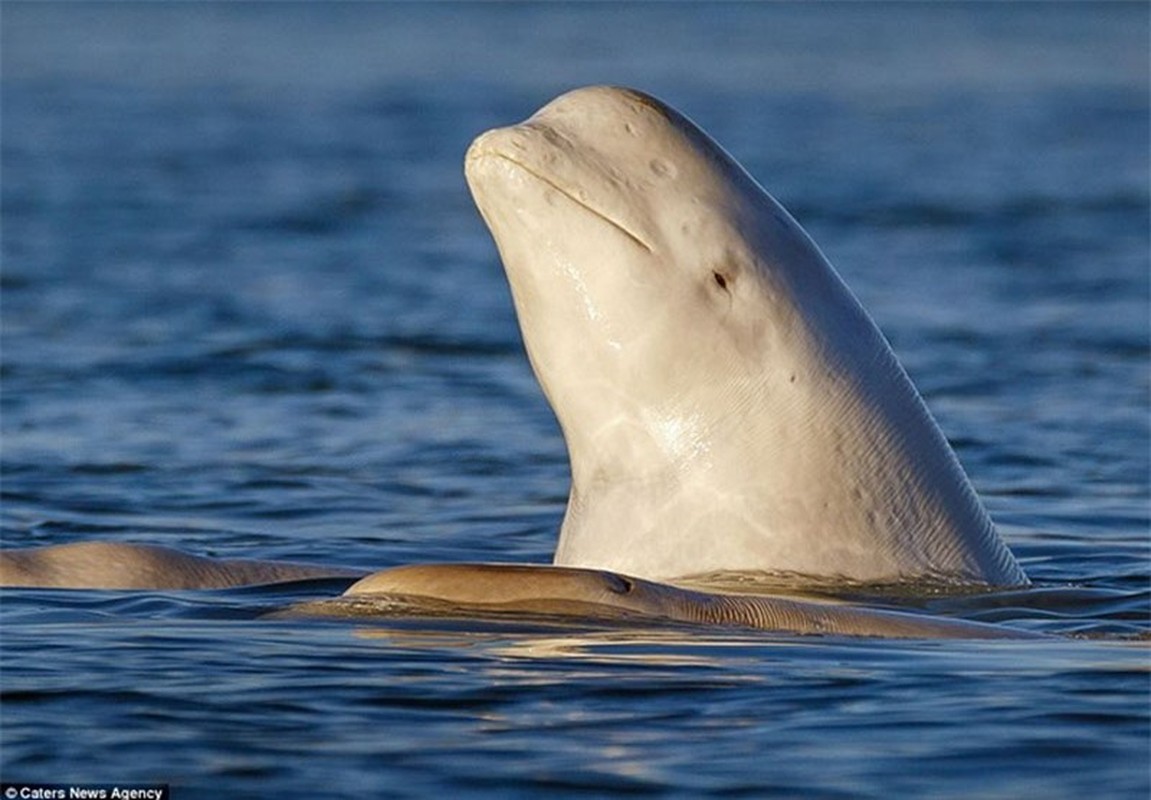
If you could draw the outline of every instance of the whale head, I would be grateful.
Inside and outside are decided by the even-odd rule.
[[[556,563],[612,569],[657,579],[724,570],[767,570],[871,580],[931,577],[999,583],[1018,583],[1022,574],[998,539],[952,453],[880,333],[802,228],[724,150],[684,116],[643,92],[613,87],[590,87],[563,94],[522,123],[478,136],[466,155],[466,178],[503,261],[531,365],[561,425],[571,461],[572,487],[556,557]]]

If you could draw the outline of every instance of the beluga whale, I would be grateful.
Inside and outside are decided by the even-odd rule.
[[[557,565],[604,568],[658,580],[714,571],[758,570],[874,582],[929,580],[998,585],[1023,584],[1027,579],[998,535],[956,457],[879,330],[808,235],[726,152],[687,118],[651,96],[627,88],[589,87],[560,96],[521,125],[490,131],[474,141],[465,159],[468,183],[505,266],[530,362],[562,428],[570,456],[572,486],[554,560]]]
[[[993,637],[1027,634],[972,622],[759,594],[734,594],[695,586],[701,575],[785,575],[798,582],[1002,587],[1028,584],[1028,579],[1000,537],[951,448],[882,334],[805,231],[735,160],[688,118],[652,96],[625,87],[593,86],[564,93],[521,123],[481,134],[464,158],[467,183],[503,262],[529,361],[564,435],[571,467],[570,492],[553,564],[435,564],[395,567],[364,576],[318,613],[363,613],[400,604],[409,612],[502,613],[654,619],[796,632],[886,636]],[[348,574],[316,566],[205,559],[145,545],[86,543],[0,553],[0,585],[112,588],[227,586]]]

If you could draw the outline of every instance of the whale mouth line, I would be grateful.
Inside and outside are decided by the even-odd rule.
[[[590,204],[552,179],[520,161],[502,152],[490,152],[477,154],[501,159],[513,165],[538,181],[550,187],[589,212],[612,226],[639,247],[649,253],[654,253],[655,249],[647,241],[621,222],[603,211]]]

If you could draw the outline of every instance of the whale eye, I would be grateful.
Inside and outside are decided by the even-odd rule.
[[[611,591],[617,594],[630,594],[634,588],[634,583],[629,579],[620,575],[612,573],[605,573],[603,574],[611,580]]]
[[[712,276],[714,281],[718,287],[726,291],[728,288],[729,280],[721,271],[713,271]]]

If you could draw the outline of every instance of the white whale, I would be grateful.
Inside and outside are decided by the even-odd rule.
[[[924,580],[1000,585],[1024,584],[1027,578],[995,531],[955,456],[880,332],[802,228],[729,155],[684,116],[647,95],[621,88],[590,87],[561,96],[522,124],[479,136],[467,153],[467,180],[504,261],[530,361],[562,427],[571,460],[572,487],[555,560],[560,565],[601,568],[656,579],[727,570],[759,570],[877,582]]]
[[[561,424],[571,459],[572,487],[553,566],[470,564],[399,567],[370,575],[349,588],[345,599],[360,608],[399,597],[419,607],[599,616],[605,613],[779,630],[897,636],[1014,636],[991,626],[788,599],[714,594],[657,582],[726,571],[784,573],[824,581],[1023,585],[1028,580],[996,532],[953,453],[881,334],[801,227],[729,156],[688,119],[648,95],[618,87],[589,87],[562,95],[520,125],[488,132],[475,140],[466,157],[467,182],[504,262],[530,362]],[[347,575],[347,571],[306,565],[210,560],[150,546],[88,543],[0,553],[0,585],[106,588],[195,588]]]

